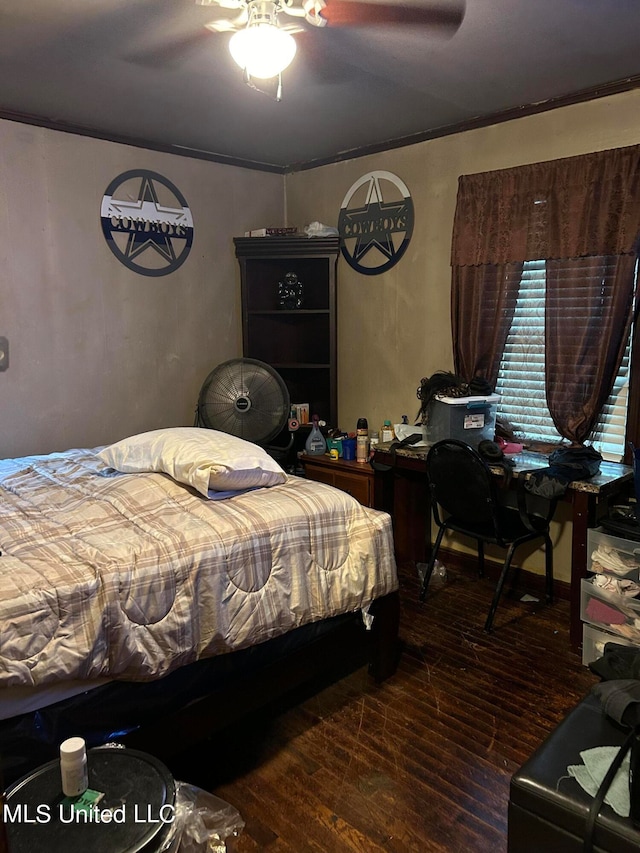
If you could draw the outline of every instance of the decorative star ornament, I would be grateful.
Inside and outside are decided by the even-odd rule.
[[[405,252],[413,230],[413,204],[408,190],[400,179],[388,172],[376,171],[365,175],[352,186],[342,203],[339,220],[339,232],[343,242],[342,254],[353,268],[366,275],[378,274],[394,266]],[[360,206],[349,207],[356,193],[366,186],[365,202]],[[401,199],[384,200],[383,185],[385,181],[394,185],[386,194],[401,195]],[[368,255],[368,263],[364,263]]]

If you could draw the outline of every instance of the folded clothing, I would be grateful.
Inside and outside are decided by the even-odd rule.
[[[637,558],[629,554],[624,553],[613,547],[601,542],[593,552],[591,557],[593,562],[599,565],[606,572],[610,572],[619,576],[624,576],[635,570],[640,570],[640,563]]]
[[[615,577],[605,574],[597,574],[593,579],[593,585],[608,592],[628,597],[636,597],[640,592],[640,584],[632,580],[628,579]]]
[[[593,596],[589,601],[586,607],[585,614],[589,620],[605,624],[616,625],[622,625],[628,620],[623,612]]]
[[[638,626],[638,620],[633,624],[626,623],[622,624],[609,624],[609,630],[635,643],[640,643],[640,630]]]

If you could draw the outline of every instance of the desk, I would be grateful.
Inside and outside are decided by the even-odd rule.
[[[378,445],[374,455],[374,462],[392,467],[393,477],[376,470],[374,485],[374,506],[389,511],[393,518],[397,561],[425,562],[428,558],[428,543],[425,524],[430,517],[430,504],[426,476],[426,456],[429,448],[400,448],[392,455],[388,443]],[[570,582],[570,636],[572,648],[577,651],[582,643],[582,624],[580,618],[580,580],[587,575],[588,558],[587,549],[587,528],[596,526],[600,508],[617,495],[633,478],[632,468],[621,464],[603,461],[600,472],[589,480],[575,481],[570,484],[564,499],[572,505],[572,548]],[[515,461],[514,478],[520,473],[548,466],[546,456],[526,451],[511,458]],[[495,474],[501,474],[500,469],[494,469]]]

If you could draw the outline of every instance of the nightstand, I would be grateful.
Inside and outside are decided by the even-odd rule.
[[[305,475],[308,479],[328,484],[348,493],[365,506],[372,507],[374,496],[374,473],[369,463],[360,463],[356,461],[341,459],[333,460],[328,455],[316,456],[309,456],[302,454],[299,458],[305,470]]]

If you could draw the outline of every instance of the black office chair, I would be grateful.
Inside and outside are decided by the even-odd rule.
[[[484,628],[487,633],[491,631],[495,613],[515,550],[522,544],[539,538],[544,540],[546,585],[546,601],[551,604],[553,596],[553,551],[549,531],[550,522],[555,510],[557,500],[543,501],[544,515],[533,512],[530,497],[524,487],[525,477],[516,478],[517,508],[509,506],[499,499],[498,479],[478,452],[464,442],[453,439],[445,439],[434,444],[427,455],[427,473],[434,519],[439,531],[429,559],[420,594],[420,600],[424,601],[436,558],[445,532],[451,530],[476,539],[478,548],[479,576],[484,575],[484,543],[492,543],[508,549]]]

